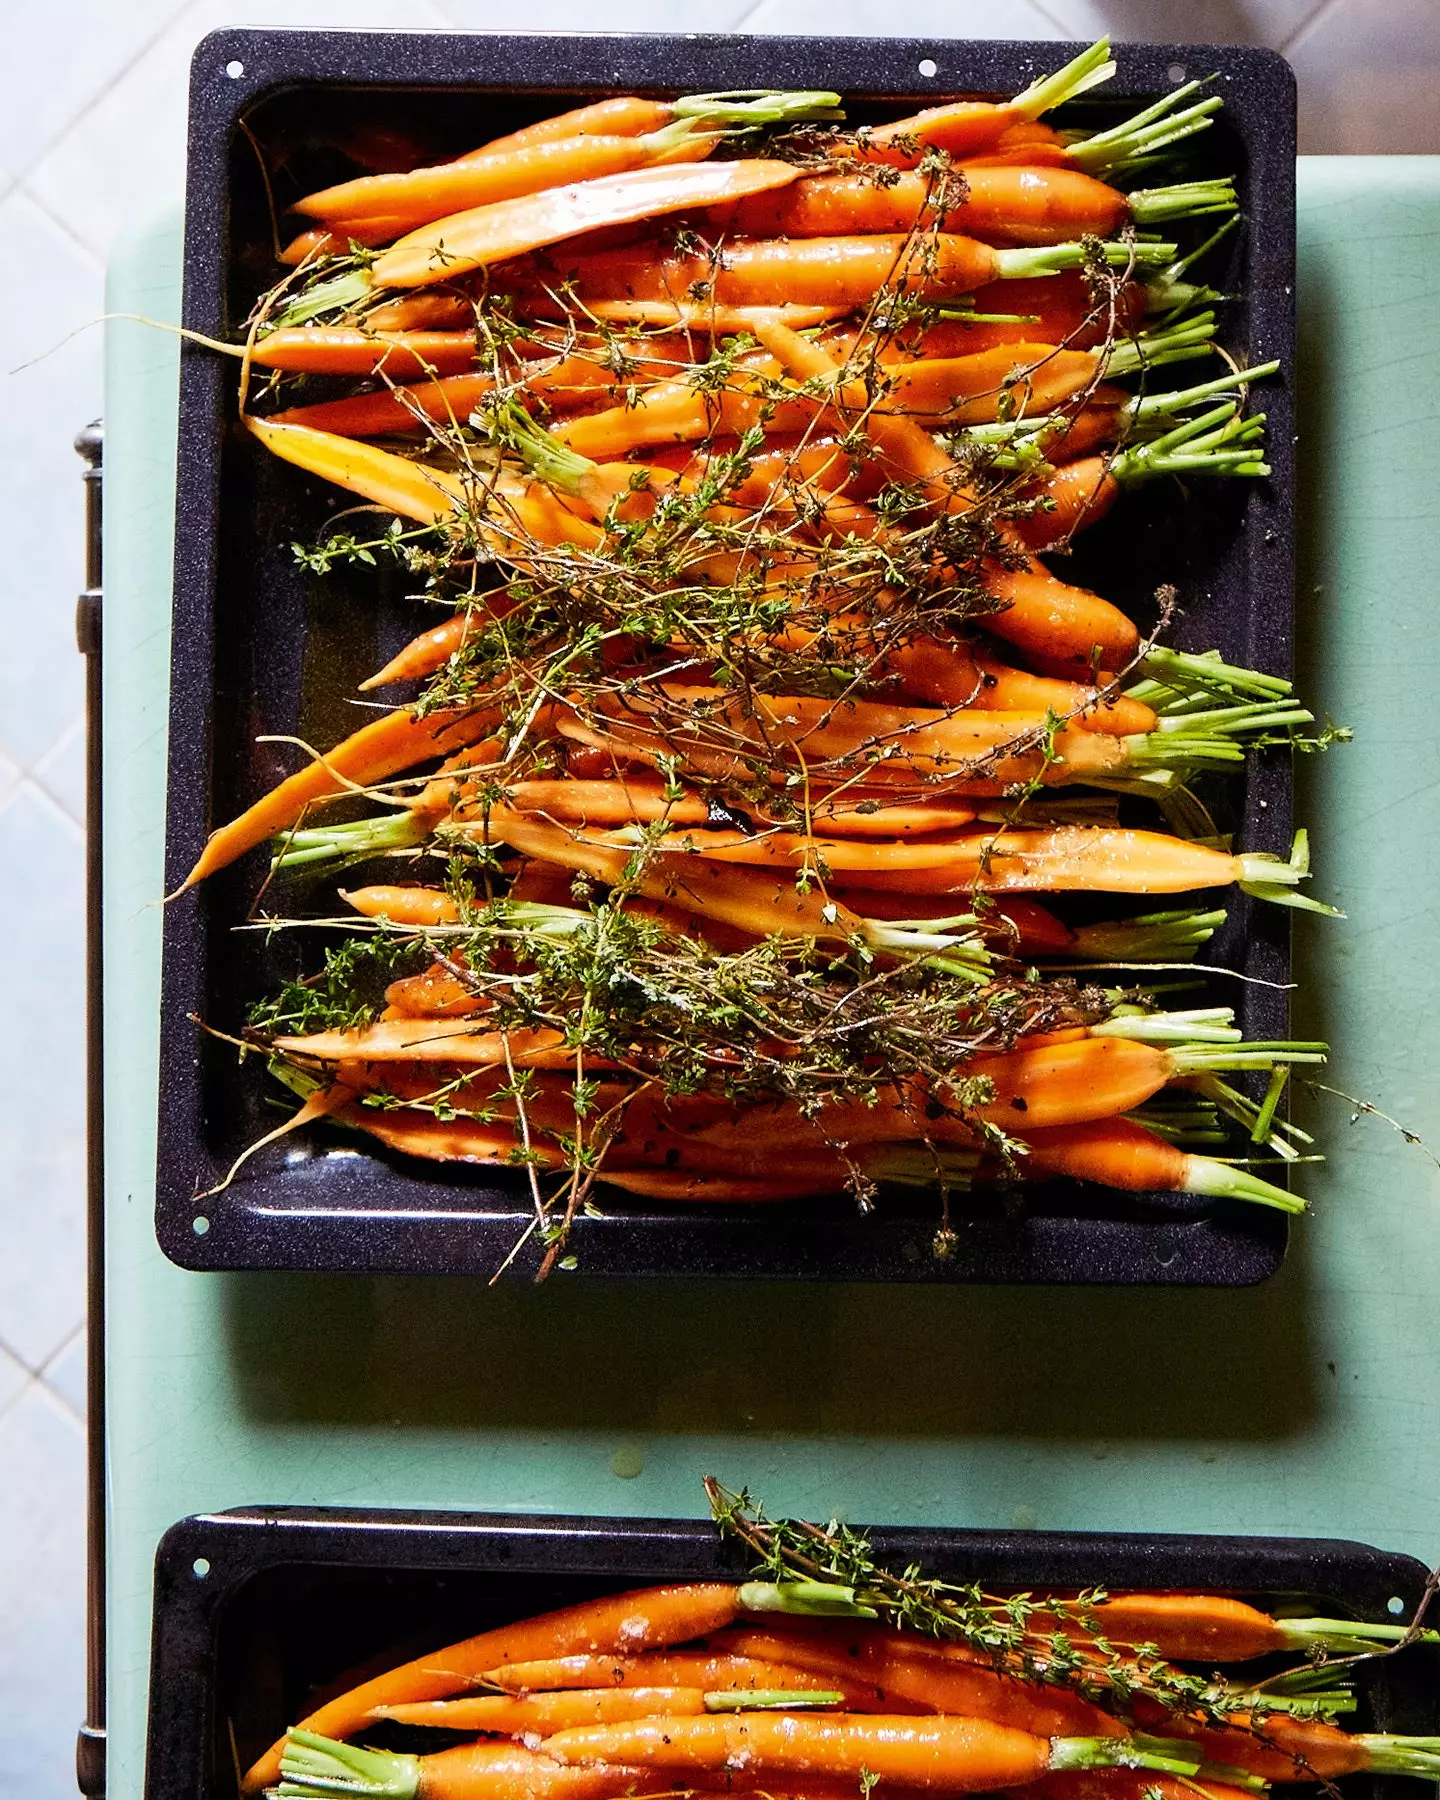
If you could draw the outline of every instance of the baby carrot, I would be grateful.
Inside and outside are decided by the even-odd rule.
[[[288,372],[333,375],[370,375],[382,372],[397,380],[423,375],[450,375],[474,368],[477,352],[474,330],[385,332],[342,327],[305,325],[279,328],[257,339],[251,352],[252,360],[262,366]]]
[[[837,146],[837,153],[901,168],[915,168],[928,148],[943,150],[954,156],[997,145],[1013,127],[1028,125],[1044,113],[1111,78],[1116,66],[1109,58],[1109,39],[1104,37],[1051,76],[1040,79],[1007,103],[959,99],[856,134],[855,141]]]
[[[759,158],[718,164],[654,165],[592,182],[581,182],[467,211],[412,232],[376,258],[369,271],[375,287],[415,287],[449,279],[468,270],[487,266],[604,226],[623,224],[717,203],[790,183],[800,172],[795,166]]]
[[[1288,1212],[1304,1211],[1303,1201],[1246,1170],[1189,1153],[1130,1120],[1116,1117],[1051,1129],[1036,1129],[1027,1123],[1018,1129],[1028,1151],[1020,1169],[1026,1176],[1064,1175],[1123,1190],[1164,1190],[1258,1201]],[[1211,1610],[1211,1627],[1221,1643],[1231,1621],[1225,1617],[1227,1606],[1252,1611],[1218,1596],[1204,1597],[1216,1603],[1210,1610],[1193,1597],[1141,1596],[1160,1603],[1154,1610],[1163,1617],[1166,1599],[1180,1599],[1190,1610],[1185,1623],[1194,1633],[1194,1644],[1204,1641],[1206,1611]],[[1112,1622],[1121,1633],[1135,1629],[1125,1625],[1126,1608],[1122,1598],[1111,1617],[1100,1625],[1097,1608],[1097,1628],[1107,1633]],[[1144,1618],[1146,1609],[1142,1604],[1131,1616]],[[1113,1641],[1136,1642],[1131,1636],[1119,1636]],[[1194,1658],[1203,1659],[1206,1653],[1196,1648]]]
[[[589,135],[636,136],[655,131],[672,122],[676,116],[674,104],[635,96],[621,95],[542,119],[479,147],[456,161],[467,161],[508,154],[540,143]]]
[[[694,1687],[709,1691],[818,1688],[834,1687],[834,1683],[792,1664],[741,1654],[670,1650],[649,1652],[636,1656],[579,1655],[508,1666],[484,1673],[484,1682],[519,1695],[565,1688],[622,1687]],[[845,1683],[846,1692],[874,1702],[880,1700],[879,1688],[850,1678]]]
[[[376,1706],[447,1697],[471,1685],[479,1671],[548,1655],[639,1650],[684,1641],[732,1622],[738,1612],[738,1588],[732,1584],[710,1583],[650,1588],[612,1595],[505,1625],[427,1654],[376,1677],[331,1700],[301,1722],[308,1732],[344,1737],[361,1728]],[[287,1741],[281,1739],[247,1771],[243,1785],[248,1793],[274,1782]]]
[[[378,671],[359,684],[360,691],[364,692],[402,680],[425,677],[438,669],[463,647],[467,634],[478,621],[475,612],[466,610],[418,635]]]
[[[1203,1774],[1193,1777],[1177,1777],[1150,1771],[1116,1768],[1048,1773],[1024,1790],[1031,1800],[1256,1800],[1256,1791],[1213,1780]]]
[[[1131,1646],[1152,1645],[1166,1660],[1217,1663],[1243,1662],[1278,1652],[1310,1652],[1320,1650],[1349,1655],[1405,1640],[1410,1628],[1402,1624],[1315,1618],[1277,1618],[1232,1596],[1203,1593],[1140,1593],[1113,1594],[1085,1609],[1086,1618],[1094,1620],[1094,1629],[1112,1642]],[[1062,1627],[1079,1638],[1090,1634],[1088,1626],[1067,1616]],[[1440,1633],[1426,1632],[1426,1642],[1440,1642]],[[1057,1615],[1048,1628],[1060,1628],[1061,1622]]]
[[[365,916],[386,919],[395,925],[423,927],[458,922],[460,912],[453,899],[444,890],[415,887],[374,885],[359,890],[341,891],[341,898]]]
[[[716,253],[658,254],[653,246],[629,247],[560,259],[561,270],[581,300],[673,301],[676,297],[763,309],[789,304],[865,308],[881,288],[938,300],[969,294],[991,282],[1042,275],[1084,266],[1085,251],[1077,244],[998,249],[961,234],[938,232],[918,242],[906,232],[803,239],[764,239],[727,241]],[[1128,248],[1123,260],[1156,263],[1174,247],[1147,244]],[[514,274],[522,292],[534,283],[534,276],[521,267]],[[1121,251],[1113,246],[1101,253],[1120,263]],[[377,278],[387,259],[383,255],[376,263]]]
[[[1234,187],[1225,179],[1125,194],[1079,169],[1006,165],[968,168],[961,164],[956,171],[964,185],[948,186],[919,171],[903,173],[883,186],[863,173],[811,175],[781,194],[752,197],[723,210],[716,220],[726,230],[753,237],[825,237],[857,232],[904,233],[919,228],[958,232],[998,245],[1029,246],[1060,243],[1090,235],[1106,238],[1131,221],[1146,226],[1190,213],[1234,208]]]
[[[290,1800],[346,1795],[355,1800],[615,1800],[664,1790],[666,1783],[649,1772],[608,1766],[566,1767],[521,1745],[478,1741],[420,1757],[359,1748],[303,1728],[293,1728],[276,1758],[276,1773],[282,1777],[281,1792]]]
[[[187,888],[223,868],[270,837],[293,827],[314,803],[383,780],[454,747],[484,737],[495,725],[495,713],[479,707],[431,714],[421,719],[405,708],[381,716],[279,784],[228,825],[212,833],[183,886]]]
[[[491,1694],[377,1707],[371,1717],[403,1724],[502,1736],[543,1735],[571,1727],[661,1716],[702,1716],[706,1713],[705,1692],[702,1688],[655,1687],[647,1688],[612,1687],[549,1692],[523,1697]]]
[[[1128,1739],[1046,1738],[977,1718],[813,1714],[765,1714],[636,1722],[563,1731],[544,1741],[543,1753],[570,1764],[616,1764],[681,1771],[744,1768],[747,1774],[859,1778],[862,1773],[911,1788],[960,1793],[1023,1785],[1052,1769],[1106,1765],[1115,1762],[1192,1773],[1199,1761],[1148,1749]]]

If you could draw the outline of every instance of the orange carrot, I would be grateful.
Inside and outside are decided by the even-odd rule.
[[[721,1176],[677,1170],[648,1169],[620,1170],[602,1166],[598,1179],[623,1191],[662,1202],[716,1204],[786,1203],[810,1194],[827,1195],[836,1191],[833,1176],[770,1179]],[[764,1800],[782,1800],[782,1795],[767,1785]],[[806,1783],[805,1800],[815,1792],[810,1783]]]
[[[444,1020],[397,1018],[346,1031],[333,1030],[272,1040],[283,1053],[319,1062],[446,1062],[465,1067],[497,1067],[509,1062],[529,1068],[563,1068],[573,1066],[574,1052],[565,1046],[563,1034],[546,1029],[495,1032],[464,1018]]]
[[[262,366],[290,372],[335,375],[369,375],[381,372],[398,379],[430,374],[446,375],[472,369],[477,356],[474,330],[383,332],[354,328],[309,325],[279,328],[255,340],[251,359]]]
[[[656,853],[637,860],[632,851],[583,841],[564,829],[496,807],[484,826],[461,827],[470,835],[507,844],[527,855],[584,873],[611,886],[624,881],[633,891],[762,936],[775,935],[844,940],[859,934],[863,921],[816,889],[801,894],[791,882],[775,880],[757,872],[692,858]]]
[[[921,1654],[916,1647],[924,1642],[915,1635],[891,1631],[859,1632],[851,1629],[759,1629],[742,1624],[720,1635],[740,1653],[793,1662],[818,1678],[862,1671],[887,1695],[940,1712],[978,1718],[1042,1736],[1125,1736],[1126,1728],[1095,1705],[1066,1690],[1024,1682],[977,1661],[943,1660]]]
[[[463,293],[446,291],[438,288],[411,292],[371,308],[364,317],[367,329],[377,331],[441,330],[475,326],[476,320],[476,301]]]
[[[491,1735],[518,1736],[537,1733],[543,1735],[570,1727],[660,1716],[702,1716],[706,1713],[705,1690],[698,1688],[621,1688],[549,1692],[522,1698],[494,1694],[380,1707],[371,1716],[401,1724]]]
[[[213,874],[272,836],[292,828],[313,804],[360,786],[372,785],[457,746],[484,736],[495,724],[494,712],[479,707],[431,714],[419,720],[407,708],[388,713],[361,728],[322,758],[312,761],[255,803],[231,823],[212,833],[183,886],[188,887]]]
[[[834,1685],[798,1666],[740,1654],[703,1651],[659,1651],[637,1656],[574,1656],[513,1665],[486,1672],[484,1681],[514,1694],[531,1694],[565,1688],[626,1687],[694,1687],[708,1692],[753,1689],[787,1690]],[[871,1684],[849,1680],[846,1689],[873,1701],[880,1699],[879,1690]]]
[[[1112,827],[1063,826],[1046,829],[1025,828],[973,832],[964,842],[960,833],[952,839],[953,870],[950,876],[929,877],[917,870],[893,877],[879,870],[866,876],[864,886],[885,890],[961,894],[976,890],[983,893],[1083,891],[1130,893],[1177,893],[1263,878],[1263,863],[1160,833]]]
[[[987,653],[957,641],[918,639],[900,646],[888,656],[888,665],[908,695],[948,709],[958,707],[1015,712],[1051,712],[1060,717],[1074,715],[1072,723],[1086,729],[1120,736],[1148,733],[1156,728],[1157,716],[1149,706],[1117,693],[1102,700],[1097,686],[1053,679],[1014,669]]]
[[[1063,543],[1075,532],[1104,518],[1120,495],[1121,487],[1110,471],[1110,457],[1094,456],[1078,458],[1053,471],[1033,492],[1050,503],[1049,509],[1020,522],[1017,529],[1027,546],[1038,551]]]
[[[644,300],[659,302],[690,296],[695,303],[712,300],[719,305],[767,308],[786,304],[863,307],[882,286],[938,300],[966,294],[997,278],[997,252],[971,238],[941,232],[925,239],[923,256],[905,234],[727,242],[713,259],[703,254],[657,254],[653,246],[636,246],[560,261],[581,300]]]
[[[623,1764],[674,1771],[744,1769],[749,1776],[859,1777],[862,1773],[911,1788],[955,1794],[1026,1784],[1064,1758],[1067,1739],[1051,1740],[989,1721],[950,1717],[759,1714],[641,1721],[563,1731],[543,1741],[543,1753],[571,1764]],[[1103,1761],[1100,1753],[1076,1760]]]
[[[341,898],[366,917],[387,919],[395,925],[422,927],[458,922],[460,910],[444,890],[414,887],[376,885],[357,890],[341,891]]]
[[[672,121],[675,115],[671,104],[623,94],[544,119],[481,146],[457,161],[467,161],[503,155],[555,140],[589,135],[636,136],[659,129]]]
[[[377,672],[359,684],[361,692],[367,691],[402,680],[423,678],[442,666],[461,649],[472,626],[478,623],[475,611],[466,610],[419,634]]]
[[[290,240],[280,251],[278,260],[284,265],[292,267],[324,257],[347,254],[352,242],[367,246],[376,246],[389,242],[407,227],[404,218],[379,217],[348,220],[332,229],[322,226],[306,229]]]
[[[1127,196],[1077,169],[1024,166],[958,166],[963,188],[936,182],[920,171],[903,173],[885,186],[863,173],[809,175],[781,194],[750,197],[713,216],[724,230],[751,237],[829,237],[859,232],[904,233],[917,229],[957,232],[1001,245],[1055,244],[1089,235],[1109,237],[1130,218]]]
[[[1114,1768],[1048,1773],[1022,1791],[1027,1800],[1153,1800],[1208,1800],[1257,1800],[1254,1790],[1211,1780],[1208,1776],[1177,1777],[1151,1771]]]
[[[331,1700],[301,1721],[306,1730],[344,1738],[362,1727],[377,1706],[443,1698],[466,1689],[483,1670],[540,1657],[581,1653],[630,1653],[684,1641],[732,1622],[738,1611],[738,1588],[732,1584],[711,1583],[649,1588],[604,1597],[493,1629],[403,1664]],[[243,1786],[248,1793],[270,1784],[278,1774],[283,1738],[246,1773]]]
[[[997,948],[1026,956],[1053,956],[1073,951],[1076,939],[1069,927],[1036,902],[1013,894],[979,914],[976,929],[995,942]],[[839,883],[832,890],[854,911],[867,918],[890,920],[938,919],[954,914],[953,897],[882,891]]]
[[[414,287],[450,279],[468,270],[502,261],[597,228],[662,216],[790,184],[800,172],[795,166],[759,158],[732,162],[653,166],[470,210],[436,222],[406,236],[376,259],[369,271],[375,286]]]
[[[310,195],[294,204],[293,210],[326,223],[383,217],[403,220],[402,229],[412,229],[462,212],[620,174],[659,162],[704,160],[720,141],[714,133],[664,129],[658,134],[631,135],[587,134],[532,143],[502,155],[493,154],[399,173],[365,176]]]
[[[418,1757],[373,1751],[360,1751],[298,1726],[292,1729],[275,1764],[290,1794],[376,1791],[360,1785],[365,1776],[386,1778],[386,1785],[379,1790],[397,1800],[406,1795],[412,1800],[621,1800],[621,1796],[652,1794],[666,1785],[650,1772],[611,1767],[569,1768],[518,1744],[481,1741]],[[318,1776],[321,1785],[315,1789],[306,1784]]]

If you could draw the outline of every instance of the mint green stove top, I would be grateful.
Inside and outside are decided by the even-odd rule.
[[[458,1280],[188,1275],[163,1261],[151,1227],[177,357],[174,339],[130,323],[111,324],[106,401],[105,688],[110,1551],[110,1795],[135,1800],[143,1775],[151,1564],[158,1537],[179,1516],[245,1503],[322,1503],[696,1515],[703,1471],[751,1484],[773,1508],[915,1524],[1335,1535],[1440,1558],[1440,1164],[1381,1123],[1322,1095],[1300,1100],[1301,1119],[1323,1132],[1332,1160],[1305,1173],[1316,1216],[1298,1222],[1284,1273],[1261,1289],[1229,1292],[591,1284],[562,1274],[534,1292]],[[1348,909],[1346,922],[1299,922],[1297,1035],[1336,1043],[1326,1081],[1376,1102],[1440,1148],[1440,494],[1440,159],[1301,161],[1301,671],[1307,701],[1357,731],[1354,745],[1300,765],[1299,817],[1314,828],[1318,891]],[[111,265],[110,309],[168,320],[179,316],[179,220],[173,212],[128,240]]]

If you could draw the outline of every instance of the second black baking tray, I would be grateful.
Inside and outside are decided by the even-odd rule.
[[[185,250],[185,324],[230,337],[274,269],[269,197],[256,146],[279,204],[345,172],[334,147],[362,133],[437,158],[565,106],[620,89],[655,93],[738,87],[835,87],[854,118],[885,117],[952,93],[1009,94],[1065,59],[1056,44],[761,37],[229,32],[204,40],[193,65]],[[166,909],[156,1229],[166,1254],[188,1267],[494,1273],[532,1217],[522,1177],[430,1166],[302,1133],[250,1160],[227,1190],[201,1202],[242,1150],[278,1122],[262,1068],[198,1032],[195,1019],[235,1032],[251,999],[274,986],[287,949],[257,932],[236,932],[264,878],[259,852]],[[236,814],[294,765],[295,751],[262,736],[334,743],[358,718],[343,696],[416,630],[417,610],[372,570],[307,578],[291,554],[337,509],[335,493],[266,455],[235,423],[233,366],[190,345],[183,354],[167,836],[167,885],[177,886],[213,826]],[[1279,1267],[1288,1237],[1284,1215],[1235,1203],[1053,1183],[1023,1199],[981,1196],[956,1208],[954,1255],[931,1254],[938,1209],[932,1195],[890,1194],[865,1218],[845,1199],[752,1209],[675,1207],[603,1196],[601,1216],[580,1219],[571,1245],[582,1273],[880,1281],[1253,1284]],[[1292,440],[1288,385],[1265,386],[1272,478],[1143,496],[1089,534],[1069,571],[1144,615],[1156,585],[1174,582],[1184,611],[1176,641],[1283,675],[1291,669]],[[1212,77],[1225,106],[1193,170],[1237,177],[1244,223],[1205,278],[1231,294],[1222,340],[1252,362],[1293,353],[1294,82],[1286,63],[1263,49],[1124,46],[1116,79],[1063,117],[1106,125],[1190,75]],[[1285,1036],[1286,914],[1237,896],[1227,929],[1206,954],[1253,979],[1223,984],[1249,1037]],[[1276,757],[1234,782],[1220,822],[1252,850],[1286,851],[1290,833],[1290,769]],[[541,1251],[533,1238],[512,1273],[531,1275]]]
[[[146,1800],[233,1800],[235,1763],[246,1768],[284,1729],[329,1695],[388,1666],[514,1619],[600,1594],[664,1581],[742,1578],[744,1557],[705,1522],[258,1507],[187,1519],[165,1534],[156,1560]],[[891,1528],[870,1534],[879,1558],[897,1568],[918,1562],[928,1574],[1005,1591],[1044,1587],[1223,1591],[1293,1615],[1352,1618],[1387,1623],[1412,1614],[1424,1591],[1426,1570],[1411,1558],[1336,1540]],[[1440,1729],[1440,1648],[1424,1646],[1361,1671],[1359,1711],[1346,1728],[1429,1735]],[[1399,1800],[1409,1782],[1361,1776],[1345,1783],[1351,1800]]]

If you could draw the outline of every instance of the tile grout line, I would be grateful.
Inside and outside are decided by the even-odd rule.
[[[82,1318],[66,1338],[50,1354],[35,1373],[35,1377],[69,1414],[82,1424],[87,1421],[83,1408],[78,1408],[56,1387],[49,1374],[54,1365],[78,1340],[83,1342],[87,1327],[87,1320]]]
[[[34,207],[78,249],[103,277],[107,259],[81,237],[69,223],[31,186],[27,175],[17,182],[8,197],[18,194]],[[81,325],[80,330],[89,328]],[[62,347],[58,343],[54,348]]]
[[[16,172],[14,186],[21,186],[31,174],[131,72],[190,8],[195,0],[182,0],[182,4],[148,37],[143,40],[138,48],[81,106],[53,137],[45,141],[31,159]]]

